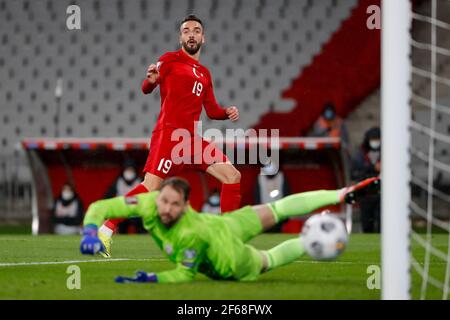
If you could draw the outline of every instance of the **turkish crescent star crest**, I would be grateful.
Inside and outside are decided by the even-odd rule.
[[[196,70],[193,66],[193,71],[194,75],[198,78],[199,78],[201,77],[197,75]],[[202,73],[201,75],[203,75]]]

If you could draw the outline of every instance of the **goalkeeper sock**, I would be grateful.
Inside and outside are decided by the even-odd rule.
[[[112,236],[116,229],[118,224],[126,219],[120,218],[118,219],[112,219],[105,221],[103,225],[99,228],[99,232],[100,232],[109,238]],[[139,194],[149,192],[149,191],[144,184],[140,183],[126,194],[125,193],[125,197],[128,197]]]
[[[296,238],[285,241],[277,246],[267,251],[263,251],[267,258],[268,262],[268,267],[266,271],[288,264],[294,261],[303,255],[305,251],[304,248],[303,243],[301,238]]]
[[[276,223],[294,216],[304,215],[324,206],[336,204],[341,202],[341,190],[321,190],[317,191],[313,191],[294,194],[268,204],[272,209]]]
[[[240,183],[237,183],[233,184],[222,184],[220,203],[222,213],[229,212],[236,210],[240,208],[241,195],[240,194]]]

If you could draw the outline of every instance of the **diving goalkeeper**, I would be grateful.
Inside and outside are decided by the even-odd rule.
[[[173,270],[154,273],[138,271],[135,277],[117,277],[115,282],[145,282],[172,283],[189,282],[199,272],[213,279],[253,281],[262,273],[292,262],[304,254],[304,247],[298,238],[288,240],[267,251],[259,250],[245,243],[281,221],[291,217],[306,214],[324,206],[336,204],[342,202],[353,203],[367,194],[379,191],[380,178],[369,178],[353,186],[337,190],[323,190],[294,194],[268,204],[253,206],[247,206],[223,216],[199,214],[191,208],[189,202],[190,186],[184,179],[174,177],[163,180],[160,190],[129,197],[119,197],[95,202],[88,209],[84,221],[83,237],[80,248],[83,254],[99,254],[104,248],[97,235],[97,229],[107,219],[137,217],[142,217],[144,228],[149,231],[158,246],[176,266]]]

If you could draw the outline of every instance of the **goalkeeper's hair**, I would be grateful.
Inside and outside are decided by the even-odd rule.
[[[199,17],[194,14],[190,14],[183,18],[183,19],[180,24],[180,28],[185,22],[190,21],[194,21],[198,22],[201,26],[204,32],[204,25],[202,21]]]
[[[164,187],[169,186],[171,187],[178,192],[183,195],[183,197],[184,201],[188,201],[190,194],[191,188],[187,180],[184,179],[179,177],[171,177],[169,178],[164,180],[160,187],[161,191]]]

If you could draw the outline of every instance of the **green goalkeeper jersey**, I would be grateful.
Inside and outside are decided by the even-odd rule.
[[[119,197],[95,202],[89,207],[84,220],[84,225],[93,224],[100,226],[106,219],[138,217],[142,218],[144,228],[148,230],[159,247],[166,254],[170,261],[176,263],[176,269],[156,273],[159,283],[182,282],[192,280],[197,271],[213,279],[239,279],[239,269],[243,256],[248,256],[248,247],[238,238],[233,235],[228,223],[224,217],[207,214],[199,214],[190,207],[180,219],[172,226],[168,228],[161,223],[157,210],[156,199],[159,191],[149,192],[132,197]]]

